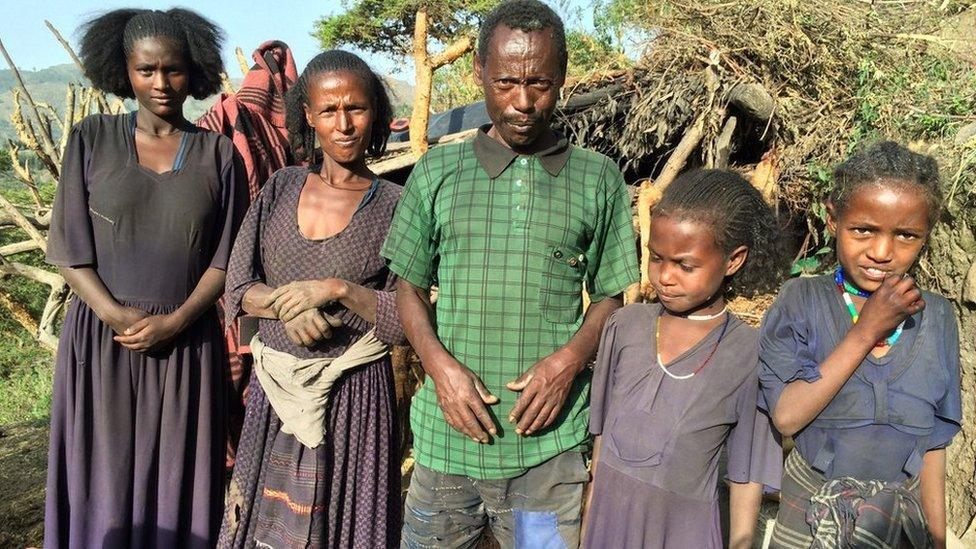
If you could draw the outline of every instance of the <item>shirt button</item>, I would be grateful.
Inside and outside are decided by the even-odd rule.
[[[553,253],[553,257],[557,259],[561,259],[563,255],[561,251],[559,250],[555,250]]]
[[[520,158],[520,163],[523,167],[524,166],[527,164],[527,160],[526,158],[522,158],[521,160]]]
[[[519,211],[521,211],[523,209],[521,204],[520,204],[516,206],[516,210]]]
[[[522,180],[520,179],[515,181],[515,185],[518,187],[521,187],[522,185]]]
[[[570,258],[568,262],[570,266],[575,267],[578,265],[578,260],[575,258]]]

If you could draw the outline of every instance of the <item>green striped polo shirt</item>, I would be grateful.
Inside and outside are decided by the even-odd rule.
[[[433,383],[428,379],[413,398],[410,416],[416,461],[436,471],[482,479],[513,478],[560,453],[583,445],[588,439],[589,369],[579,375],[555,424],[528,437],[518,436],[507,418],[519,395],[504,387],[539,360],[568,342],[581,326],[583,318],[582,295],[584,285],[593,303],[620,293],[639,278],[629,196],[621,172],[611,160],[598,153],[569,145],[564,137],[552,148],[533,155],[519,155],[488,136],[482,127],[473,140],[433,148],[417,162],[408,180],[381,253],[398,276],[421,288],[439,287],[435,327],[438,338],[454,357],[476,374],[501,402],[488,408],[500,430],[488,445],[475,442],[448,426],[438,405]]]

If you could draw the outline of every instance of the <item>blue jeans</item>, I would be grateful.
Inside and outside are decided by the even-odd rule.
[[[410,482],[406,500],[401,549],[442,548],[470,548],[476,545],[486,525],[490,525],[493,534],[503,549],[576,549],[579,545],[580,521],[583,487],[590,477],[580,451],[570,450],[532,468],[517,478],[483,480],[457,475],[443,474],[416,463]]]

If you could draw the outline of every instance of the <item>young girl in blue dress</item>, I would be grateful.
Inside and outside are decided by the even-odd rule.
[[[786,282],[761,327],[760,347],[762,406],[769,411],[780,433],[793,436],[797,447],[786,460],[781,503],[772,539],[772,547],[924,547],[945,545],[945,448],[960,428],[961,408],[957,322],[945,297],[919,289],[910,274],[942,208],[937,167],[934,159],[912,152],[892,142],[883,142],[856,154],[834,170],[835,188],[828,201],[828,228],[835,237],[838,267],[828,274]]]
[[[597,436],[594,452],[594,483],[585,524],[584,546],[627,549],[723,547],[717,492],[720,453],[726,448],[731,492],[730,547],[751,547],[763,485],[778,487],[783,456],[766,416],[757,412],[758,382],[758,332],[726,310],[726,298],[775,288],[782,273],[775,218],[757,190],[734,172],[706,170],[684,174],[669,186],[652,214],[649,275],[660,302],[629,305],[611,315],[605,329],[592,378],[590,431]]]

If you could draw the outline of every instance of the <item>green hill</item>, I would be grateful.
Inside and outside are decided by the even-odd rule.
[[[35,101],[51,104],[58,112],[63,112],[67,84],[71,83],[82,84],[87,82],[80,70],[73,64],[64,64],[33,71],[21,70],[21,76]],[[13,95],[11,91],[16,85],[16,80],[11,70],[0,70],[0,143],[5,143],[6,139],[14,137],[10,117],[13,110]],[[411,104],[413,97],[413,89],[410,84],[386,76],[387,84],[393,94],[395,107]],[[187,103],[185,111],[188,119],[193,120],[204,113],[213,103],[215,97],[200,101],[190,98]],[[131,101],[126,102],[132,110],[136,105]],[[238,86],[241,79],[233,79],[233,85]]]

